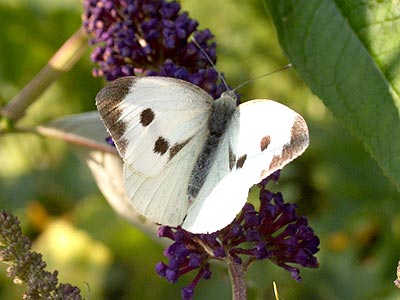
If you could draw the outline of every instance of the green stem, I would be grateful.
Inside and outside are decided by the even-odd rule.
[[[233,262],[229,262],[228,265],[228,269],[231,281],[232,287],[232,300],[246,300],[247,298],[247,288],[245,278],[245,270],[242,264],[237,264]]]
[[[83,28],[81,28],[73,34],[61,47],[50,60],[44,68],[1,110],[1,115],[13,121],[14,123],[24,116],[26,109],[61,75],[69,71],[76,62],[82,57],[86,50],[87,46],[87,36]]]

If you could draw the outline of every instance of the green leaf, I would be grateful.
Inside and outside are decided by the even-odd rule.
[[[400,189],[400,102],[399,98],[400,86],[400,2],[395,0],[378,1],[374,0],[355,0],[351,1],[341,0],[263,0],[267,6],[274,21],[281,45],[298,73],[313,91],[345,126],[356,136],[362,140],[365,146],[397,188]]]

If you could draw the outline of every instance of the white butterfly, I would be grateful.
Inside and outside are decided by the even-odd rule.
[[[185,229],[194,233],[209,233],[219,230],[231,223],[247,200],[249,188],[303,153],[309,142],[307,124],[301,116],[286,106],[270,100],[251,100],[236,107],[236,98],[232,90],[224,93],[215,102],[208,93],[193,84],[177,79],[165,77],[123,77],[110,83],[97,94],[96,103],[102,119],[114,141],[118,151],[124,162],[123,174],[126,191],[134,207],[145,216],[158,223],[171,226],[181,225]]]

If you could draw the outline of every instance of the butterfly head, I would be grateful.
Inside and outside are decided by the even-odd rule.
[[[228,91],[223,92],[220,97],[215,101],[218,102],[223,103],[224,106],[234,107],[235,108],[237,104],[237,96],[234,91],[230,90],[226,90]]]

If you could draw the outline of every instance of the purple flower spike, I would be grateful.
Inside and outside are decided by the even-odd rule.
[[[216,60],[216,44],[212,41],[213,36],[208,29],[201,31],[197,30],[198,22],[190,18],[186,12],[180,12],[181,7],[178,2],[168,2],[164,0],[157,1],[119,0],[115,1],[107,0],[84,0],[83,26],[91,37],[90,43],[96,46],[90,58],[99,66],[92,73],[96,76],[103,76],[110,81],[122,76],[135,75],[155,75],[179,78],[193,83],[199,86],[216,98],[226,89],[219,81],[218,75],[200,49],[190,40],[192,36],[215,64]]]
[[[299,269],[292,265],[299,265],[304,267],[315,268],[319,266],[315,255],[318,251],[319,239],[308,225],[307,219],[303,217],[297,217],[295,204],[285,203],[281,194],[269,191],[264,187],[269,181],[277,182],[280,173],[274,173],[260,184],[260,205],[258,211],[251,203],[246,203],[241,212],[232,223],[220,231],[210,234],[193,234],[180,228],[175,229],[165,226],[160,228],[160,235],[175,241],[168,249],[173,249],[175,254],[179,252],[179,256],[171,257],[170,250],[166,251],[166,256],[169,260],[168,266],[162,263],[158,264],[156,268],[158,274],[170,281],[165,269],[175,269],[177,277],[195,269],[200,269],[190,285],[183,289],[182,293],[183,299],[193,299],[194,289],[201,278],[208,279],[211,275],[209,268],[209,261],[213,259],[247,266],[254,261],[268,259],[288,271],[294,280],[301,281]]]

